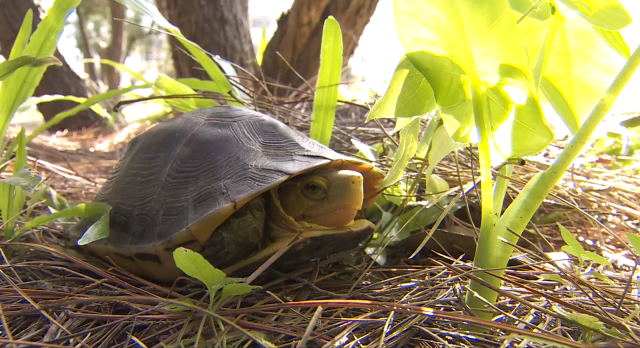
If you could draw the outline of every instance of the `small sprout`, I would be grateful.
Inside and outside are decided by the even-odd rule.
[[[222,294],[217,302],[221,303],[229,297],[243,295],[261,287],[246,284],[246,278],[241,278],[227,277],[225,273],[212,265],[199,253],[183,247],[176,248],[173,254],[176,265],[180,269],[186,274],[201,281],[206,286],[209,291],[210,301],[210,306],[212,306],[217,292],[222,289]]]
[[[612,264],[608,260],[601,256],[593,252],[589,251],[585,251],[584,258],[593,262],[603,265],[608,266],[612,266]]]
[[[561,316],[567,319],[589,328],[596,332],[611,335],[617,337],[624,337],[619,331],[609,328],[602,322],[596,317],[588,314],[582,313],[576,313],[568,311],[557,305],[553,305],[553,310]]]
[[[239,282],[235,282],[227,284],[223,287],[220,299],[221,302],[230,297],[235,296],[239,296],[244,295],[249,293],[255,289],[260,288],[259,286],[253,286],[245,283]]]
[[[568,231],[565,227],[558,223],[561,233],[563,239],[567,245],[562,247],[563,251],[574,256],[578,258],[580,266],[580,268],[585,260],[589,260],[602,265],[611,266],[610,262],[601,256],[590,251],[586,251],[582,246],[575,238],[572,233]]]
[[[202,255],[187,248],[179,247],[173,252],[174,260],[178,268],[191,277],[200,280],[209,290],[219,285],[226,277],[225,273],[211,265]]]

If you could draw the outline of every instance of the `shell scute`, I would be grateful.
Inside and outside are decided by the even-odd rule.
[[[109,237],[89,244],[88,248],[100,255],[113,259],[121,267],[159,279],[175,279],[180,273],[173,262],[172,253],[178,246],[184,246],[199,252],[206,245],[215,229],[246,203],[294,176],[327,166],[361,172],[365,180],[365,206],[372,204],[381,191],[375,187],[385,177],[371,165],[339,154],[268,116],[243,108],[223,106],[193,111],[155,126],[130,141],[125,153],[94,200],[112,205]],[[78,226],[88,227],[90,223],[81,221]]]

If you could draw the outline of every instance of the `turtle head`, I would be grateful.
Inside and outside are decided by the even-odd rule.
[[[280,204],[284,212],[297,221],[301,221],[327,227],[334,227],[345,226],[353,221],[358,211],[362,209],[363,201],[363,178],[361,174],[355,171],[347,170],[328,170],[301,175],[293,178],[282,184],[278,189],[278,196]]]

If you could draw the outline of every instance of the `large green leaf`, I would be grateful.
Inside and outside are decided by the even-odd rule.
[[[420,72],[415,68],[410,60],[403,56],[392,77],[387,90],[383,97],[376,103],[367,119],[367,122],[374,119],[379,118],[410,117],[423,115],[437,108],[433,91],[429,83]]]
[[[575,11],[581,17],[593,25],[608,30],[619,30],[625,27],[631,23],[631,18],[629,14],[618,0],[557,0],[569,8]]]
[[[68,16],[82,0],[57,0],[49,10],[47,14],[42,20],[24,48],[20,55],[30,56],[37,58],[44,58],[53,55],[56,49],[58,39]],[[0,133],[4,134],[9,123],[18,106],[31,96],[46,70],[46,66],[41,66],[37,67],[25,67],[20,69],[4,80],[0,88]],[[23,24],[21,30],[27,27]],[[17,56],[13,56],[13,51],[11,58],[17,58]]]
[[[554,20],[541,22],[525,18],[519,25],[527,46],[530,62],[536,62],[550,26],[555,25],[555,32],[546,63],[542,74],[543,78],[541,83],[542,91],[569,129],[574,132],[584,119],[591,111],[624,63],[624,59],[607,44],[594,29],[592,25],[581,19],[576,13],[566,9],[562,11],[556,11]]]
[[[622,58],[627,59],[630,57],[630,51],[628,46],[626,42],[619,31],[615,31],[603,29],[598,27],[594,27],[594,29],[599,36],[605,41],[609,47],[619,54]]]
[[[493,161],[500,162],[506,158],[520,157],[532,155],[544,148],[553,140],[553,133],[545,121],[540,104],[535,94],[535,88],[525,72],[516,67],[504,63],[500,68],[500,81],[487,90],[489,95],[492,100],[489,104],[492,116],[491,120],[494,133],[495,145],[502,155]],[[497,119],[501,114],[502,108],[506,106],[510,108],[504,113],[505,119]],[[514,103],[508,103],[508,99],[512,99]],[[502,93],[511,95],[507,98]]]
[[[343,51],[342,35],[340,27],[334,17],[330,16],[325,20],[323,31],[321,50],[320,64],[313,106],[313,111],[310,129],[310,137],[327,146],[330,142],[335,116],[335,111],[337,103],[339,83],[342,71]]]
[[[578,119],[571,106],[560,90],[551,82],[547,78],[543,77],[540,86],[543,93],[547,100],[564,122],[571,132],[573,134],[575,134],[579,128]]]
[[[475,121],[472,99],[472,85],[484,87],[475,89],[476,93],[484,93],[473,98],[483,98],[487,101],[485,118],[489,120],[492,130],[498,129],[512,115],[514,124],[521,125],[522,129],[543,130],[526,134],[531,143],[526,152],[538,152],[548,144],[550,131],[545,123],[537,123],[543,119],[522,38],[507,2],[499,0],[479,1],[395,0],[396,27],[407,56],[417,70],[421,72],[432,87],[436,101],[441,108],[445,127],[457,143],[469,143],[474,134]],[[507,144],[507,149],[502,149],[502,153],[518,156],[519,145]],[[519,76],[515,79],[512,71],[519,71]],[[515,107],[511,104],[521,105],[526,107]]]
[[[547,64],[549,55],[553,40],[554,40],[559,21],[557,20],[559,16],[555,16],[550,22],[551,24],[546,31],[542,45],[538,48],[538,53],[533,70],[533,77],[536,90],[538,92],[540,88],[542,77],[543,72]],[[549,21],[545,22],[549,24]],[[532,66],[534,63],[531,62]]]

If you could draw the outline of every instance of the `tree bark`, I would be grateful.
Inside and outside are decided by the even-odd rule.
[[[87,28],[85,24],[83,11],[81,6],[86,3],[84,2],[77,7],[76,12],[78,19],[78,29],[80,33],[80,40],[78,40],[78,47],[82,52],[85,59],[90,59],[94,58],[90,43],[88,37],[87,32]],[[90,79],[94,81],[98,81],[98,74],[95,65],[93,61],[84,63],[84,71],[88,74]]]
[[[251,40],[248,13],[248,0],[164,0],[158,1],[159,9],[163,14],[173,25],[177,26],[185,37],[197,44],[206,51],[239,65],[254,75],[257,71],[256,57]],[[172,53],[175,70],[177,77],[192,77],[209,80],[209,76],[200,68],[198,63],[189,56],[183,46],[171,36]]]
[[[124,59],[123,53],[124,43],[124,30],[125,6],[113,0],[109,0],[109,4],[111,16],[111,40],[109,45],[105,50],[103,55],[105,58],[118,63],[122,63]],[[110,90],[118,89],[120,85],[120,74],[118,70],[109,65],[102,65],[103,79]]]
[[[0,0],[0,41],[1,53],[6,59],[8,57],[25,15],[30,8],[33,12],[33,32],[41,21],[38,7],[30,0]],[[64,66],[49,66],[35,91],[34,96],[59,94],[64,95],[72,95],[80,97],[87,97],[88,95],[85,83],[70,67],[60,53],[56,51],[55,56],[62,62]],[[50,129],[51,131],[64,130],[79,130],[88,126],[97,125],[101,126],[105,124],[103,118],[90,110],[86,110],[66,119]],[[70,101],[56,101],[52,102],[39,104],[38,109],[43,114],[45,121],[50,121],[56,114],[74,108],[78,104]]]
[[[317,75],[320,63],[320,52],[323,28],[325,19],[330,15],[336,18],[341,28],[343,39],[343,66],[347,65],[357,46],[366,25],[375,11],[378,0],[295,0],[289,12],[282,15],[278,22],[278,28],[265,50],[261,68],[268,81],[296,88],[304,83],[291,68],[306,80],[310,79]],[[286,62],[275,53],[280,53]]]

